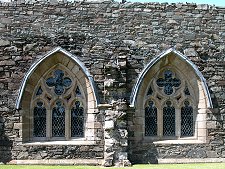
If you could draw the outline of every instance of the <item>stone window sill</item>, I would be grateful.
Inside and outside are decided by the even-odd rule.
[[[29,145],[27,146],[31,145],[29,146],[38,145],[94,145],[95,143],[95,141],[88,141],[82,140],[84,141],[80,140],[73,140],[69,141],[36,141],[23,143],[23,145]]]
[[[206,143],[204,141],[200,140],[161,140],[159,141],[153,141],[154,144],[201,144]]]
[[[200,139],[196,137],[192,137],[180,138],[164,137],[165,138],[153,137],[145,137],[144,140],[144,142],[149,143],[147,142],[151,142],[155,144],[202,144],[206,143],[206,139],[201,137]]]

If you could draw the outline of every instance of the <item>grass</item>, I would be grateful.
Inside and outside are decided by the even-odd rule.
[[[196,164],[161,164],[151,165],[153,164],[147,165],[134,165],[131,167],[126,167],[125,169],[209,169],[225,169],[225,163],[200,163]],[[101,166],[56,166],[38,165],[0,165],[0,169],[94,169],[105,168]],[[114,168],[116,167],[108,167],[104,169],[116,169]],[[125,168],[116,168],[117,169],[123,169]]]

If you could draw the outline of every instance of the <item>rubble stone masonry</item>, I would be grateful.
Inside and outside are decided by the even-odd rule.
[[[203,158],[225,158],[225,153],[225,44],[225,8],[215,6],[201,5],[190,3],[183,4],[153,3],[122,3],[110,1],[94,2],[60,2],[53,0],[32,2],[20,0],[9,3],[0,3],[0,161],[5,163],[14,160],[69,159],[102,159],[105,166],[118,165],[128,165],[132,163],[157,163],[158,159]],[[21,138],[22,126],[21,112],[15,106],[22,80],[32,64],[48,52],[59,46],[77,56],[79,60],[83,63],[93,77],[98,93],[99,103],[99,111],[95,116],[96,128],[95,133],[98,140],[94,145],[35,145],[23,143]],[[158,55],[169,48],[173,48],[187,56],[198,68],[206,80],[214,108],[209,109],[206,117],[207,123],[207,143],[201,144],[144,144],[134,145],[129,138],[132,137],[132,114],[134,108],[129,107],[129,102],[132,90],[140,73],[147,64]]]

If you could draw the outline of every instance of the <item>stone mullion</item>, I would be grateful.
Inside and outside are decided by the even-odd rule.
[[[163,112],[162,108],[159,108],[158,111],[157,116],[158,114],[157,124],[158,130],[158,134],[159,138],[162,138],[163,136]]]
[[[68,108],[69,107],[66,107],[65,112],[65,139],[68,140],[70,139],[71,133],[70,131],[71,127],[70,112]]]
[[[176,126],[175,131],[176,129],[175,134],[176,132],[176,137],[180,138],[181,136],[181,110],[177,108],[175,110],[175,120]]]
[[[46,117],[47,115],[46,120],[46,136],[47,140],[50,140],[52,136],[52,129],[51,131],[52,127],[52,116],[51,112],[52,114],[51,109],[47,109],[47,112]]]

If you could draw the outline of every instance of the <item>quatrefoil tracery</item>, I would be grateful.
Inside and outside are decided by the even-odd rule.
[[[65,89],[66,88],[70,87],[72,83],[72,80],[68,77],[64,77],[64,72],[61,70],[57,69],[56,71],[55,69],[54,76],[56,77],[51,77],[46,80],[46,84],[50,87],[54,87],[54,92],[58,95],[62,95],[64,93]]]
[[[156,83],[159,87],[163,88],[163,90],[166,95],[170,95],[173,94],[174,90],[174,87],[178,87],[182,84],[181,83],[180,79],[176,78],[173,78],[173,72],[169,70],[166,70],[164,73],[164,78],[159,78],[156,82]]]

